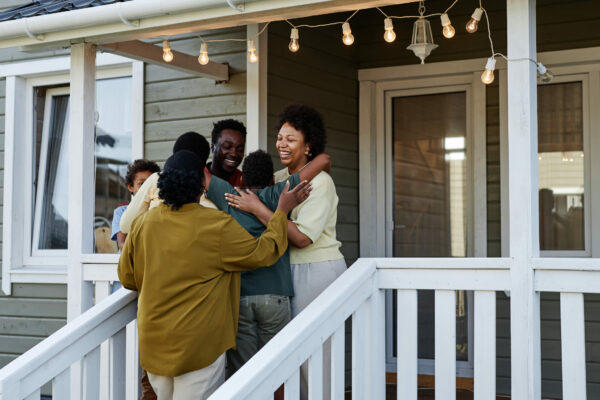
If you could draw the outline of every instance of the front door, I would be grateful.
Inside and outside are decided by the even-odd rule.
[[[386,96],[386,105],[388,124],[387,134],[391,152],[387,168],[389,191],[387,202],[388,219],[394,223],[387,236],[387,256],[398,257],[467,257],[472,255],[470,198],[472,189],[470,160],[471,154],[468,113],[469,88],[454,88],[438,91],[425,90],[395,91]],[[418,337],[419,373],[428,375],[434,372],[434,291],[422,290],[418,292]],[[471,294],[459,290],[456,294],[456,348],[457,374],[470,377],[472,373],[472,322],[470,316],[472,307]],[[395,340],[391,351],[391,357],[396,358]],[[393,298],[391,310],[394,316],[396,302]],[[397,337],[393,328],[391,337]]]

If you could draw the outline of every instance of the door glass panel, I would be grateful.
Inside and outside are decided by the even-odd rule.
[[[466,92],[393,98],[393,208],[394,220],[393,257],[465,257],[467,253],[467,190],[466,105]],[[419,341],[418,346],[419,358],[434,359],[434,292],[422,290],[418,294],[419,311],[418,318]],[[466,292],[457,292],[457,360],[468,360],[468,329]]]
[[[538,145],[540,250],[585,250],[584,197],[584,168],[582,83],[578,82],[538,85]]]

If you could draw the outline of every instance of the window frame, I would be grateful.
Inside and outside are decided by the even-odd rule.
[[[11,63],[0,66],[0,77],[6,77],[5,163],[4,168],[5,179],[3,215],[4,219],[3,231],[2,290],[10,295],[12,283],[67,283],[67,272],[68,258],[66,250],[41,250],[33,251],[33,223],[35,218],[34,201],[36,194],[33,189],[34,157],[34,140],[33,96],[35,87],[64,85],[61,89],[68,91],[70,79],[70,56],[48,59]],[[132,76],[132,159],[143,158],[144,64],[124,57],[98,52],[96,80]],[[31,182],[25,185],[21,182]]]
[[[590,110],[600,110],[600,63],[598,59],[600,48],[570,50],[545,53],[538,53],[538,59],[555,75],[550,83],[538,82],[538,86],[549,84],[576,82],[582,83],[583,125],[584,179],[584,208],[585,250],[539,250],[540,257],[579,258],[600,257],[600,205],[596,204],[600,196],[600,176],[594,181],[591,175],[593,171],[600,171],[600,139],[591,132],[600,132],[600,116],[594,114]],[[500,156],[501,182],[505,182],[508,176],[508,156],[507,152],[508,140],[508,126],[507,113],[508,107],[507,84],[507,70],[503,68],[500,73]],[[508,191],[502,183],[501,194],[501,228],[502,256],[508,256],[509,248],[508,203]],[[539,224],[539,214],[535,217]]]

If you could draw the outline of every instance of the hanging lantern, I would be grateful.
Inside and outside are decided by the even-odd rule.
[[[411,44],[407,48],[408,50],[412,50],[417,57],[421,59],[421,64],[424,64],[425,57],[428,57],[432,50],[438,47],[433,41],[433,36],[430,23],[424,16],[425,12],[424,0],[421,0],[419,6],[419,11],[420,17],[415,22],[413,26],[413,31]]]
[[[421,15],[414,23],[411,45],[407,47],[408,50],[412,50],[417,57],[421,59],[421,64],[424,64],[424,60],[430,55],[431,51],[439,46],[433,42],[433,37],[430,22]]]

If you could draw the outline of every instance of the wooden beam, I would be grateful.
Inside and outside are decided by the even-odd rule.
[[[128,41],[124,42],[105,44],[98,47],[99,50],[127,57],[133,59],[182,71],[187,73],[221,81],[229,81],[229,68],[227,64],[216,63],[211,61],[206,65],[199,64],[196,56],[192,56],[188,54],[172,50],[174,57],[172,62],[168,63],[163,60],[162,56],[163,52],[162,47],[140,41]]]

